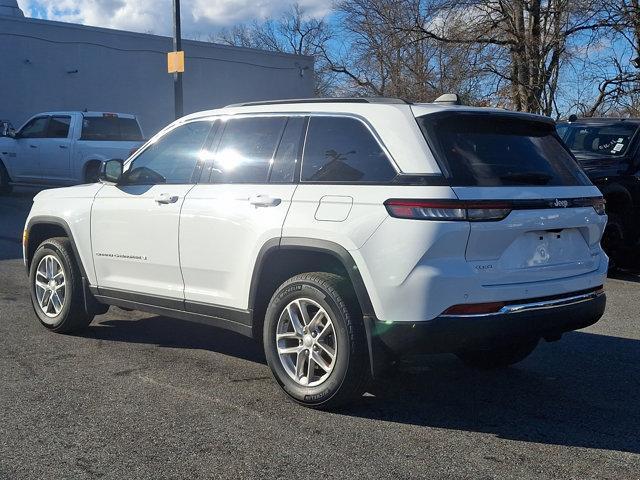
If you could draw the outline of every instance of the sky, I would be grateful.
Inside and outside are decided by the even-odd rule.
[[[170,35],[172,27],[172,0],[18,0],[18,4],[26,16],[30,17],[148,33]],[[293,4],[295,0],[182,0],[181,4],[183,36],[189,38],[207,35],[222,28],[252,20],[279,16]],[[308,16],[317,17],[327,16],[331,9],[332,0],[297,0]]]

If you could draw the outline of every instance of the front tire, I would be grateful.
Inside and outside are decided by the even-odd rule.
[[[71,333],[83,330],[92,322],[94,316],[87,313],[84,306],[81,276],[73,254],[70,241],[65,237],[47,239],[40,245],[34,254],[31,264],[29,278],[32,304],[35,312],[40,322],[45,328],[58,333]]]
[[[521,341],[513,344],[463,351],[456,354],[461,361],[469,367],[484,370],[499,369],[508,367],[523,360],[531,354],[535,349],[538,343],[539,339],[535,338]]]
[[[311,407],[327,409],[338,407],[362,395],[369,377],[369,367],[365,333],[360,311],[347,279],[338,275],[321,272],[299,274],[280,286],[272,297],[266,312],[263,340],[267,362],[276,380],[286,394],[300,404]]]

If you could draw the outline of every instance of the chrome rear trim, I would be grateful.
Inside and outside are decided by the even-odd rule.
[[[521,303],[505,305],[497,312],[477,314],[465,314],[455,315],[443,314],[439,317],[449,318],[447,317],[468,318],[485,317],[514,314],[533,311],[550,309],[563,307],[577,304],[593,300],[605,294],[604,288],[590,292],[556,299],[539,301],[528,303]]]

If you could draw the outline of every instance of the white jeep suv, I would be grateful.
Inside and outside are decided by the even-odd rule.
[[[327,408],[361,395],[368,381],[396,356],[417,352],[453,352],[469,365],[481,368],[508,366],[525,358],[541,339],[558,340],[563,333],[596,323],[606,307],[603,289],[608,260],[599,245],[606,219],[601,193],[588,180],[557,135],[552,119],[501,110],[437,104],[409,104],[398,99],[322,99],[245,104],[189,115],[166,127],[124,163],[115,160],[104,163],[100,183],[44,191],[36,196],[24,233],[24,260],[29,272],[32,303],[40,322],[51,331],[70,332],[87,327],[95,315],[114,305],[216,326],[261,340],[274,377],[287,394],[304,405]]]

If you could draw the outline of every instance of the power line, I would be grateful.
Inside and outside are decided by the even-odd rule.
[[[85,45],[92,46],[128,53],[146,53],[159,54],[165,56],[167,52],[163,51],[150,49],[125,49],[97,43],[82,41],[61,41],[48,39],[31,35],[11,33],[0,32],[0,36],[9,36],[33,39],[53,44],[70,45]],[[274,70],[298,70],[302,67],[297,66],[289,67],[282,67],[259,64],[240,60],[234,60],[210,57],[186,55],[185,53],[186,58],[221,62],[239,64]]]

